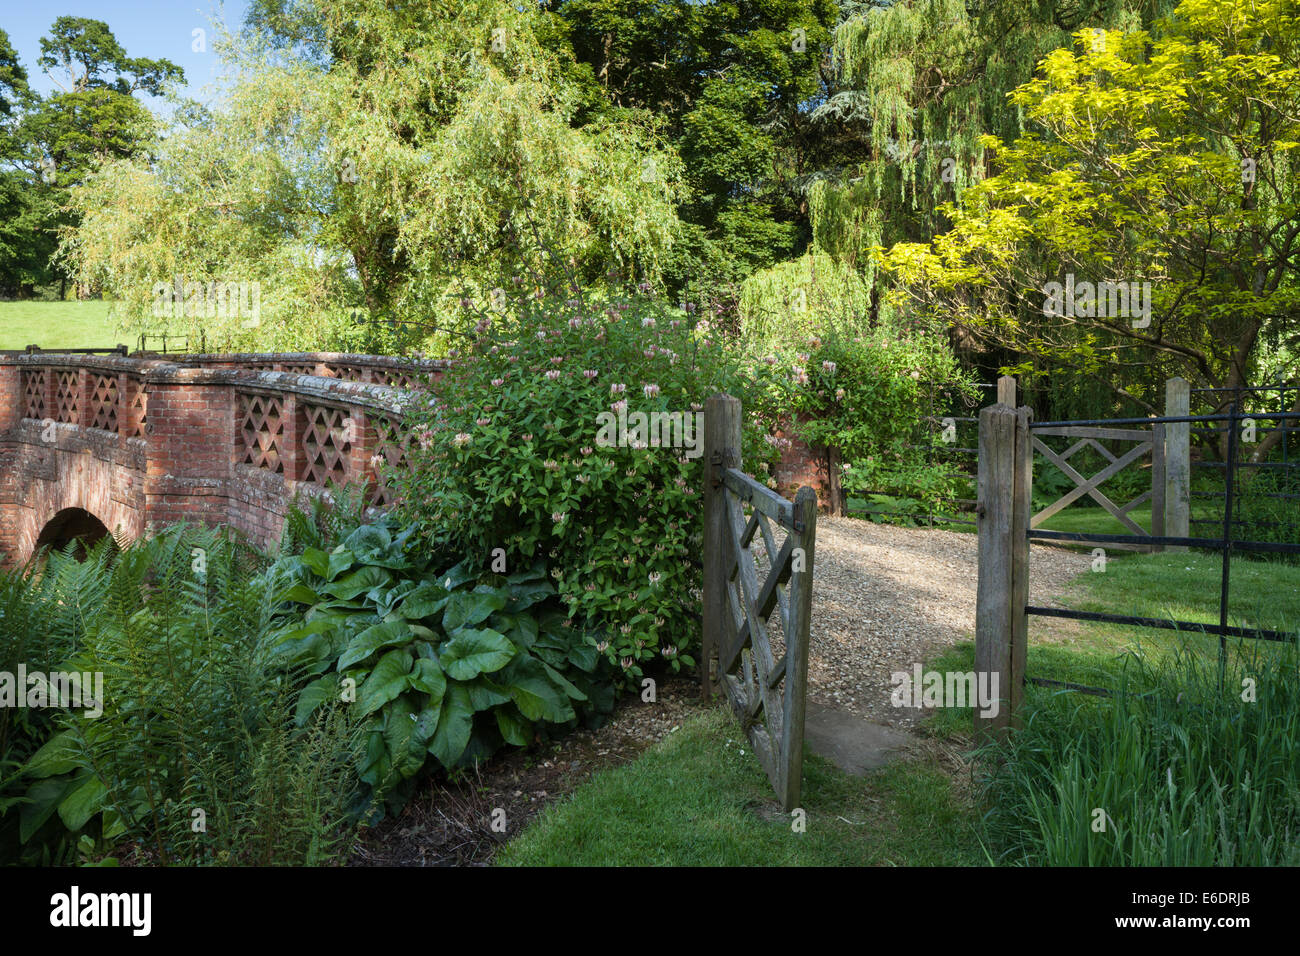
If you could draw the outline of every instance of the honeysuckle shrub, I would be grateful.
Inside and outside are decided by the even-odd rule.
[[[589,635],[622,684],[640,680],[647,668],[677,670],[695,665],[701,577],[704,402],[714,392],[728,392],[755,410],[760,393],[738,354],[688,306],[679,309],[654,298],[648,285],[626,290],[590,291],[571,287],[559,293],[518,281],[478,302],[463,302],[474,337],[429,400],[406,416],[411,434],[409,465],[395,475],[405,517],[416,523],[431,546],[463,554],[473,567],[514,572],[541,560],[571,623]],[[747,467],[770,463],[776,451],[761,440],[765,425],[746,414],[743,452]]]
[[[833,334],[805,339],[802,348],[762,355],[759,362],[773,370],[768,400],[772,409],[788,408],[790,428],[809,445],[838,448],[843,465],[842,482],[847,496],[890,495],[928,508],[953,495],[962,481],[941,451],[947,444],[942,426],[927,419],[952,414],[963,402],[978,396],[971,375],[961,368],[947,342],[935,331],[912,324],[897,328],[884,328],[860,334]]]

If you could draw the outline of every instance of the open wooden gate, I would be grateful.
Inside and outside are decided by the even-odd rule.
[[[785,810],[795,809],[800,799],[817,501],[813,488],[801,487],[792,503],[741,471],[741,402],[728,395],[709,397],[705,414],[705,461],[708,471],[705,504],[702,680],[707,694],[720,687],[736,712]],[[764,554],[755,553],[755,536],[761,537]]]

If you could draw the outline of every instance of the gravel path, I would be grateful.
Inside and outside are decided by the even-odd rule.
[[[915,723],[919,713],[890,705],[890,673],[906,671],[956,642],[973,639],[977,580],[977,540],[974,534],[877,524],[858,519],[818,516],[809,669],[810,698],[881,723],[905,727]],[[1048,547],[1033,547],[1030,563],[1030,602],[1053,607],[1056,596],[1073,577],[1089,568],[1090,556]]]

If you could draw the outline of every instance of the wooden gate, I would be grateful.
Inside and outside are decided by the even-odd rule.
[[[801,487],[792,503],[741,471],[741,402],[727,395],[709,397],[705,415],[705,461],[708,474],[705,499],[702,679],[706,695],[718,688],[725,692],[786,811],[796,808],[800,799],[817,500],[813,488]],[[763,554],[754,551],[755,536],[762,538]]]
[[[1089,495],[1135,535],[1160,537],[1165,534],[1165,509],[1164,424],[1157,423],[1146,429],[1135,429],[1081,426],[1035,427],[1032,431],[1032,446],[1072,481],[1075,487],[1031,517],[1030,527],[1035,528],[1084,495]],[[1130,465],[1141,460],[1149,453],[1152,459],[1151,487],[1120,507],[1100,490],[1100,485]],[[1086,478],[1067,462],[1070,457],[1085,447],[1092,447],[1107,460],[1108,464],[1090,478]],[[1151,502],[1151,529],[1144,529],[1128,515],[1131,510],[1147,501]],[[1040,436],[1058,436],[1079,439],[1062,453],[1056,453],[1043,442]],[[1135,442],[1134,447],[1117,456],[1100,443],[1104,440]],[[1111,544],[1111,547],[1151,551],[1151,546]]]

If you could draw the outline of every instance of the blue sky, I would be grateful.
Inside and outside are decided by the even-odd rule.
[[[56,88],[36,63],[40,53],[40,38],[46,35],[57,17],[64,15],[92,18],[106,22],[129,57],[170,59],[185,71],[187,95],[201,98],[202,88],[215,80],[218,64],[213,48],[211,22],[218,13],[223,13],[226,24],[237,25],[242,22],[249,0],[79,0],[54,0],[50,3],[28,0],[5,0],[0,15],[0,28],[6,31],[36,90],[46,94]],[[192,50],[195,41],[192,31],[197,28],[206,30],[206,53]],[[149,104],[156,109],[163,107],[160,101]]]

